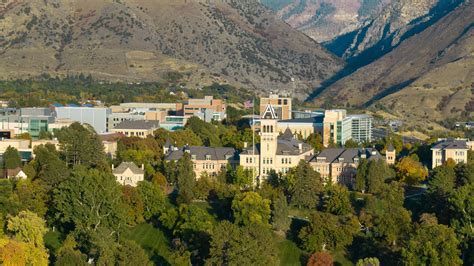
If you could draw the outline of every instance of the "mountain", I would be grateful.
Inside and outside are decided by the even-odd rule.
[[[369,63],[375,60],[399,45],[404,40],[424,30],[458,6],[464,0],[393,0],[383,7],[379,13],[374,14],[363,21],[363,25],[351,32],[339,36],[324,44],[328,49],[338,55],[348,60],[352,67],[358,67]]]
[[[197,88],[215,82],[222,82],[244,87],[303,96],[322,81],[341,69],[344,63],[307,36],[293,29],[284,22],[274,17],[273,13],[254,0],[82,0],[5,0],[0,3],[0,79],[9,79],[34,77],[44,73],[62,76],[81,73],[91,75],[101,80],[139,82],[160,80],[171,72],[181,72],[183,81],[188,86]]]
[[[271,9],[281,18],[294,28],[303,32],[320,43],[330,41],[337,37],[359,29],[363,27],[365,22],[374,15],[380,12],[384,6],[388,4],[391,0],[261,0],[262,3]]]
[[[426,125],[433,121],[442,121],[449,118],[455,119],[472,117],[474,112],[474,4],[471,0],[466,2],[440,19],[435,23],[417,34],[403,41],[393,50],[372,63],[339,80],[317,95],[315,101],[320,104],[329,101],[339,105],[371,106],[402,119],[409,123],[421,125]]]

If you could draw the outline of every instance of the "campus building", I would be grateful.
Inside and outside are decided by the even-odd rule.
[[[326,110],[324,115],[322,135],[323,139],[323,144],[326,148],[331,143],[342,146],[344,145],[346,141],[352,138],[352,122],[350,117],[347,117],[347,111],[343,109],[335,109],[333,110]]]
[[[264,112],[265,112],[268,105],[272,106],[275,112],[275,114],[278,120],[287,120],[292,119],[292,99],[288,97],[279,97],[281,96],[275,94],[271,94],[268,98],[261,98],[260,101],[260,106],[259,108],[260,112],[260,116],[263,116]]]
[[[91,126],[98,133],[103,133],[107,132],[107,118],[112,111],[108,108],[78,107],[67,106],[65,107],[55,107],[56,117],[59,119],[67,119],[72,120],[78,122],[82,124],[87,124]]]
[[[127,185],[134,187],[135,187],[139,184],[137,183],[144,180],[144,167],[143,163],[140,169],[135,163],[131,162],[122,162],[119,166],[115,168],[113,164],[112,167],[112,172],[113,174],[116,178],[117,182],[124,186]]]
[[[467,163],[468,157],[468,151],[473,149],[474,141],[470,141],[466,139],[439,139],[438,142],[433,145],[431,149],[432,153],[432,168],[443,165],[447,161],[450,159],[457,163]]]
[[[234,167],[238,165],[238,157],[235,150],[233,148],[225,147],[220,147],[216,148],[212,147],[194,146],[174,147],[168,140],[164,147],[165,161],[177,161],[183,157],[187,152],[191,157],[196,178],[200,178],[203,174],[207,174],[213,176],[217,175],[220,171],[225,170],[228,165]]]
[[[193,116],[197,116],[206,122],[217,121],[221,121],[226,118],[226,105],[223,100],[218,99],[214,99],[213,96],[206,96],[202,99],[190,99],[184,104],[183,108],[183,112],[184,116],[188,118]]]
[[[348,186],[352,186],[357,172],[357,168],[361,160],[365,159],[368,160],[375,160],[384,159],[376,149],[370,148],[365,149],[353,148],[349,149],[339,148],[329,148],[324,150],[320,153],[312,157],[309,162],[315,171],[319,172],[322,178],[327,182],[343,184]]]
[[[159,121],[138,120],[134,121],[127,120],[120,123],[109,131],[113,133],[118,133],[123,135],[127,137],[136,137],[145,138],[149,135],[153,135],[155,130],[159,129],[160,125]]]
[[[260,143],[250,147],[246,146],[240,154],[240,165],[246,169],[251,170],[262,179],[267,177],[268,174],[273,170],[278,173],[287,173],[289,169],[297,166],[299,162],[313,155],[313,150],[310,145],[296,139],[291,130],[287,128],[282,136],[280,132],[276,111],[270,103],[262,114],[260,122]]]
[[[371,142],[372,140],[373,122],[373,117],[370,115],[365,114],[362,114],[358,115],[351,115],[347,116],[351,119],[351,135],[353,140],[359,143],[367,142]]]

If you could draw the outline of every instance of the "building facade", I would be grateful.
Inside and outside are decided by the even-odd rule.
[[[226,117],[226,105],[223,100],[218,99],[214,99],[213,96],[206,96],[202,99],[190,99],[184,104],[183,109],[183,115],[188,118],[193,116],[197,116],[206,122],[217,121],[223,121]]]
[[[315,171],[319,172],[322,178],[327,182],[343,184],[349,186],[353,185],[355,176],[357,172],[357,167],[362,159],[373,160],[384,159],[376,149],[371,148],[363,149],[353,148],[349,149],[339,148],[329,148],[324,150],[310,159],[309,162]]]
[[[198,179],[204,174],[212,176],[216,176],[220,171],[225,170],[228,165],[234,167],[238,165],[238,158],[236,152],[233,148],[223,147],[213,148],[215,147],[188,146],[179,148],[173,146],[168,141],[164,148],[165,161],[177,161],[183,157],[186,153],[190,155],[196,177]]]
[[[272,170],[278,173],[286,173],[292,168],[297,166],[299,162],[313,155],[313,150],[311,146],[303,142],[296,139],[291,131],[287,128],[284,134],[280,135],[278,125],[278,118],[275,110],[272,105],[268,105],[262,114],[260,122],[260,143],[250,147],[247,146],[240,154],[240,165],[246,169],[251,170],[258,179],[255,181],[260,182],[267,177]]]
[[[470,141],[466,139],[439,139],[438,142],[433,145],[431,149],[432,153],[432,169],[442,165],[450,159],[457,163],[467,163],[468,159],[468,151],[473,149],[474,141]]]
[[[98,133],[103,133],[107,132],[107,118],[112,111],[108,108],[103,108],[81,107],[55,107],[56,115],[58,119],[69,119],[78,122],[82,124],[87,124],[91,126]]]
[[[373,118],[371,115],[362,114],[360,115],[351,115],[347,116],[351,119],[351,129],[352,139],[358,143],[371,142],[372,140]]]
[[[129,121],[124,121],[120,123],[109,131],[113,133],[118,133],[123,135],[127,137],[136,137],[145,138],[149,135],[153,135],[154,131],[158,129],[160,125],[159,121],[137,120],[133,121],[127,120]]]
[[[279,97],[281,96],[275,94],[271,94],[268,98],[261,98],[260,101],[260,106],[259,108],[260,112],[260,116],[263,116],[264,112],[265,112],[268,105],[271,105],[275,111],[276,116],[278,120],[287,120],[292,119],[292,99],[288,97]]]
[[[112,172],[113,174],[116,178],[117,182],[124,186],[127,185],[134,187],[135,187],[139,184],[137,183],[144,180],[144,167],[142,164],[141,169],[132,162],[122,162],[119,166],[115,168],[112,164]]]
[[[335,109],[333,110],[326,110],[324,116],[322,135],[323,139],[323,144],[326,148],[332,143],[338,145],[343,146],[347,140],[352,139],[352,122],[350,117],[347,117],[347,111],[343,109]]]

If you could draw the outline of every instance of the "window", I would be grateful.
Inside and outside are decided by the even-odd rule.
[[[288,100],[286,99],[284,99],[284,103],[282,104],[287,105],[288,105]]]
[[[206,157],[205,157],[207,161],[211,160],[211,155],[206,155]]]
[[[191,159],[194,160],[196,160],[196,155],[194,153],[192,156],[191,154]]]

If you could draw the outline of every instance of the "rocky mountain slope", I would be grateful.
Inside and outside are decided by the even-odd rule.
[[[181,72],[187,85],[197,87],[214,82],[225,82],[239,86],[290,93],[303,96],[311,89],[340,69],[344,65],[341,60],[329,53],[313,40],[293,29],[275,16],[255,0],[80,0],[8,0],[0,2],[0,79],[27,78],[46,73],[53,75],[90,74],[99,79],[118,81],[138,82],[159,80],[170,72]]]
[[[261,0],[262,3],[274,11],[277,15],[288,23],[293,27],[303,32],[312,38],[319,42],[323,42],[330,41],[337,37],[362,28],[367,20],[381,11],[384,6],[390,2],[390,0]]]
[[[395,48],[404,40],[424,30],[458,6],[464,0],[393,0],[379,12],[366,19],[360,27],[353,31],[337,37],[329,42],[324,44],[327,48],[342,57],[348,59],[349,62],[356,67],[369,63]]]
[[[334,103],[340,105],[375,106],[379,109],[392,114],[408,122],[422,124],[452,118],[472,117],[474,112],[474,4],[471,0],[466,2],[421,32],[401,42],[399,46],[392,51],[376,61],[358,70],[354,73],[338,81],[318,95],[315,101],[321,104],[329,99]]]

